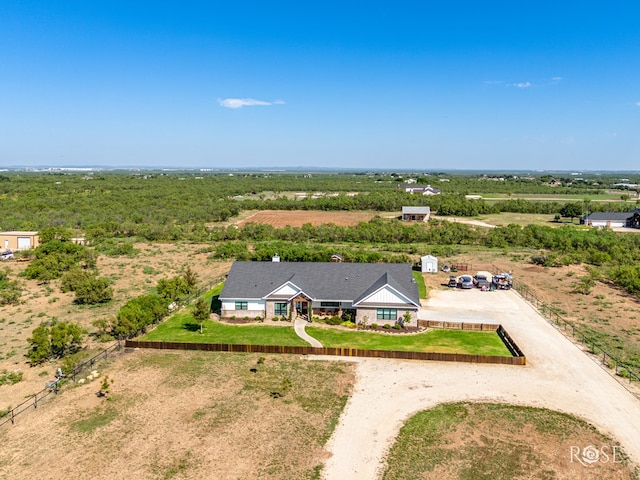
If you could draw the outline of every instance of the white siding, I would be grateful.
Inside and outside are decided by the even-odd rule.
[[[362,303],[373,304],[394,304],[405,305],[407,302],[407,300],[397,294],[393,291],[387,287],[385,287],[371,296],[365,299]]]
[[[438,273],[438,260],[435,256],[427,255],[422,257],[421,258],[422,267],[421,270],[424,273]]]
[[[255,301],[257,300],[245,300],[239,299],[236,301],[248,301],[248,306],[247,310],[252,311],[260,310],[265,311],[265,301],[261,300]],[[235,304],[236,300],[226,300],[222,302],[221,308],[226,311],[235,310]],[[238,312],[242,312],[245,310],[238,310]]]
[[[272,293],[272,295],[281,295],[292,296],[300,291],[299,289],[295,288],[290,284],[286,284],[280,288]]]

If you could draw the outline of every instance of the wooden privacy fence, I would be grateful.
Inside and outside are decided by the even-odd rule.
[[[256,345],[169,342],[125,340],[125,348],[143,348],[167,350],[190,350],[220,352],[231,352],[254,353],[310,355],[321,355],[378,358],[416,360],[426,360],[471,363],[501,364],[514,365],[526,365],[526,360],[525,356],[511,357],[446,353],[373,350],[350,348],[329,347],[291,346]]]
[[[418,320],[418,327],[432,328],[451,329],[478,331],[497,331],[500,326],[502,325],[489,323],[479,323],[457,322],[451,322],[428,320]]]

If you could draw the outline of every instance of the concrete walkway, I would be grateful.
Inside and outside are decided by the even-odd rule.
[[[302,339],[308,343],[313,347],[322,348],[322,344],[316,339],[307,334],[305,330],[305,327],[308,322],[302,318],[296,318],[294,321],[294,329],[296,334]]]

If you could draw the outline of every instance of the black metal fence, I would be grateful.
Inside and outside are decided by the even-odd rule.
[[[89,359],[80,363],[75,366],[70,374],[53,382],[48,382],[46,387],[37,393],[29,397],[21,403],[7,411],[4,416],[0,417],[0,427],[8,423],[14,424],[17,416],[32,408],[37,409],[38,405],[50,396],[58,393],[60,386],[64,383],[65,379],[71,378],[75,382],[77,376],[84,371],[89,370],[96,366],[99,362],[103,361],[114,355],[115,353],[123,350],[123,343],[119,341],[108,347]]]

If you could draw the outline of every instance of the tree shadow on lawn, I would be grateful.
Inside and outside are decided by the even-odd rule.
[[[188,322],[183,324],[183,328],[191,332],[199,332],[200,330],[200,324],[192,322]]]

